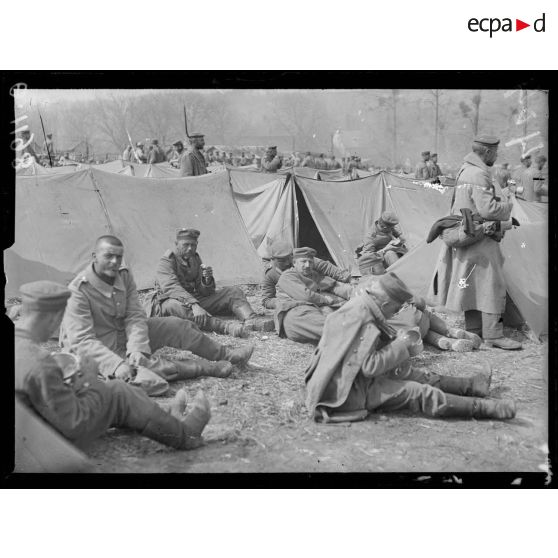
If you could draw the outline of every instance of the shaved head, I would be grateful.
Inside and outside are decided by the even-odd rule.
[[[112,235],[104,235],[99,237],[96,241],[95,246],[96,251],[101,245],[106,244],[113,246],[123,247],[123,244],[120,239]]]

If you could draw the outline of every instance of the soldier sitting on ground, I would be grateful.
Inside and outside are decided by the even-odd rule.
[[[362,420],[371,412],[382,412],[406,409],[433,417],[485,418],[503,420],[515,417],[515,404],[513,400],[494,400],[486,398],[489,392],[491,373],[489,369],[470,377],[452,377],[440,375],[411,366],[409,358],[422,352],[422,344],[418,332],[411,330],[396,331],[387,322],[413,295],[394,273],[388,272],[361,294],[354,297],[341,308],[326,318],[322,337],[307,369],[305,379],[307,391],[306,407],[316,421],[335,422]]]
[[[293,264],[293,248],[289,243],[282,241],[277,241],[271,245],[271,265],[266,269],[261,286],[262,296],[262,304],[264,308],[273,309],[276,307],[276,285],[283,271],[292,268]],[[351,272],[348,270],[343,270],[324,260],[314,257],[314,270],[323,275],[343,283],[349,283],[351,279]]]
[[[101,373],[108,379],[116,378],[135,383],[152,395],[161,395],[168,390],[168,381],[188,379],[201,376],[228,377],[232,370],[231,364],[245,365],[253,351],[253,346],[232,350],[205,335],[191,322],[172,317],[160,318],[147,318],[140,304],[135,282],[129,269],[122,264],[124,249],[121,241],[114,236],[106,235],[97,239],[92,263],[69,284],[72,296],[68,302],[62,325],[60,339],[64,348],[71,352],[85,352],[97,362]],[[173,361],[152,355],[156,350],[166,346],[189,351],[215,363],[196,360]]]
[[[405,240],[398,225],[399,221],[397,217],[393,212],[385,211],[378,220],[376,220],[369,231],[361,244],[356,248],[355,252],[359,258],[371,253],[381,257],[384,267],[387,268],[394,263],[403,255],[408,252],[405,244]]]
[[[306,247],[293,249],[293,267],[282,272],[276,286],[275,324],[277,333],[297,342],[318,342],[321,336],[326,316],[346,302],[351,295],[352,287],[325,276],[314,269],[314,258],[317,252],[311,248]]]
[[[15,394],[22,404],[33,410],[65,437],[82,449],[112,427],[132,429],[142,435],[177,449],[183,450],[198,447],[201,443],[201,434],[210,417],[209,402],[201,390],[190,404],[186,416],[186,392],[180,389],[170,404],[169,412],[165,411],[150,399],[143,391],[120,380],[105,382],[98,378],[98,364],[88,356],[87,350],[80,352],[79,365],[72,376],[65,378],[65,372],[52,355],[40,347],[60,325],[71,290],[61,285],[48,281],[40,281],[23,285],[20,290],[22,297],[22,317],[15,329]]]
[[[197,250],[200,231],[193,229],[180,229],[177,233],[174,249],[167,250],[157,265],[155,292],[146,303],[146,311],[149,316],[172,316],[193,321],[202,329],[244,338],[249,330],[264,331],[273,331],[273,320],[256,314],[240,288],[236,287],[225,287],[217,290],[212,268],[203,264]],[[225,322],[214,317],[213,315],[233,315],[243,322],[243,325]]]

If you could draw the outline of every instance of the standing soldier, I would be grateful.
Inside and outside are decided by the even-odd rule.
[[[506,162],[501,165],[494,174],[494,178],[500,187],[502,189],[508,187],[508,181],[511,177],[511,173],[509,169],[509,164]]]
[[[415,178],[418,180],[428,180],[430,175],[429,171],[428,162],[430,158],[430,151],[424,151],[421,153],[422,161],[417,164],[415,171]]]
[[[242,152],[241,155],[239,163],[239,166],[246,166],[248,163],[244,152]]]
[[[437,163],[437,157],[438,157],[437,153],[432,153],[428,162],[429,174],[429,178],[432,179],[437,179],[442,173],[440,168],[438,164]]]
[[[208,173],[204,156],[202,150],[205,145],[204,135],[200,133],[194,133],[189,136],[190,149],[184,153],[180,160],[180,177],[191,176],[196,176],[203,175]]]
[[[281,157],[277,153],[277,146],[271,146],[266,149],[265,154],[261,162],[262,172],[270,173],[274,173],[282,167],[282,161]]]
[[[183,142],[180,140],[178,140],[173,143],[173,150],[169,158],[169,162],[172,166],[176,168],[180,168],[180,163],[182,158],[185,154]]]
[[[151,142],[152,146],[147,161],[150,164],[155,164],[164,162],[166,159],[165,153],[159,145],[157,139],[153,139]]]
[[[483,337],[486,345],[507,350],[522,349],[521,344],[504,336],[502,318],[506,303],[506,282],[503,271],[504,259],[499,246],[505,230],[512,228],[511,217],[513,194],[507,189],[502,190],[503,200],[497,199],[491,177],[491,169],[497,158],[499,138],[483,135],[474,139],[471,152],[466,156],[456,179],[455,196],[450,213],[458,216],[462,209],[467,209],[484,219],[483,226],[484,233],[479,240],[466,246],[453,247],[443,244],[428,298],[436,298],[438,304],[454,311],[464,311],[466,330]]]
[[[141,163],[146,163],[147,159],[144,150],[144,143],[140,141],[139,140],[136,144],[136,148],[134,152],[136,156],[132,159]]]
[[[311,152],[307,151],[304,159],[302,162],[301,167],[303,167],[314,168],[314,159],[311,154]]]

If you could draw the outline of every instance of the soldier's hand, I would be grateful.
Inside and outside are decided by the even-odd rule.
[[[213,271],[211,266],[204,266],[202,270],[202,277],[206,279],[211,279],[213,276]]]
[[[116,369],[114,374],[115,378],[128,382],[132,380],[135,376],[135,372],[133,368],[126,362],[122,362]]]
[[[423,311],[426,309],[426,303],[424,298],[419,296],[414,296],[411,302],[418,310]]]
[[[324,295],[324,298],[325,304],[330,305],[332,305],[334,302],[334,298],[328,295]]]
[[[132,352],[128,357],[128,362],[132,367],[145,366],[146,366],[147,362],[147,360],[143,353],[139,352]]]
[[[194,304],[192,307],[192,312],[194,317],[194,321],[197,325],[201,327],[205,325],[208,318],[212,316],[198,304]]]

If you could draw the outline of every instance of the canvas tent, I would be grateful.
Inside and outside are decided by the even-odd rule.
[[[441,247],[441,239],[427,245],[425,239],[433,222],[450,212],[453,188],[402,177],[385,171],[356,180],[319,180],[298,174],[296,169],[292,180],[286,180],[284,189],[291,192],[294,217],[287,228],[267,233],[268,238],[280,238],[296,245],[309,245],[317,248],[320,256],[331,260],[340,267],[351,269],[354,275],[359,274],[354,252],[370,226],[385,209],[397,212],[410,251],[392,267],[415,293],[426,296]],[[547,205],[519,201],[515,203],[514,214],[521,224],[519,228],[509,231],[502,243],[502,251],[506,260],[504,268],[509,294],[534,333],[538,336],[548,331],[547,304]],[[279,175],[230,171],[231,185],[252,239],[262,255],[261,235],[266,223],[270,224],[273,218],[283,223],[287,222],[289,209],[284,206],[280,208],[276,201],[270,202],[275,212],[261,210],[266,207],[264,200],[273,198],[270,189],[275,188],[275,201],[277,197]],[[298,243],[292,243],[298,232]],[[252,185],[251,197],[246,195]]]
[[[153,176],[166,165],[124,165],[120,162],[109,163],[113,172],[99,170],[102,165],[66,174],[51,173],[16,177],[16,221],[15,244],[3,254],[8,283],[7,296],[16,296],[18,287],[25,282],[38,279],[50,279],[67,282],[89,261],[94,239],[103,233],[112,233],[122,238],[126,248],[126,260],[133,270],[140,289],[152,287],[154,268],[161,254],[172,245],[175,229],[186,225],[202,230],[199,249],[203,259],[213,266],[219,284],[259,283],[261,276],[261,258],[269,257],[269,243],[280,238],[296,245],[310,245],[317,249],[318,255],[358,274],[354,251],[371,224],[387,209],[397,212],[410,252],[392,266],[417,294],[426,294],[440,250],[440,239],[428,245],[424,241],[433,221],[449,213],[453,189],[382,172],[355,180],[318,180],[291,172],[272,174],[233,169],[191,178],[167,178]],[[547,205],[517,201],[513,212],[522,226],[507,233],[502,243],[508,291],[523,317],[537,336],[548,332],[547,240]],[[125,176],[118,171],[128,167],[151,170],[150,177]]]
[[[227,173],[223,172],[196,177],[171,179],[141,178],[106,172],[91,168],[69,174],[48,176],[24,176],[16,178],[16,207],[15,244],[3,253],[7,280],[6,297],[16,296],[20,285],[28,281],[48,279],[66,283],[90,262],[94,239],[103,234],[114,234],[124,241],[126,262],[132,269],[139,289],[152,288],[155,267],[160,256],[173,245],[176,229],[186,226],[200,229],[199,250],[204,260],[213,267],[218,284],[225,285],[260,282],[262,269],[261,262],[252,244],[232,196]]]

